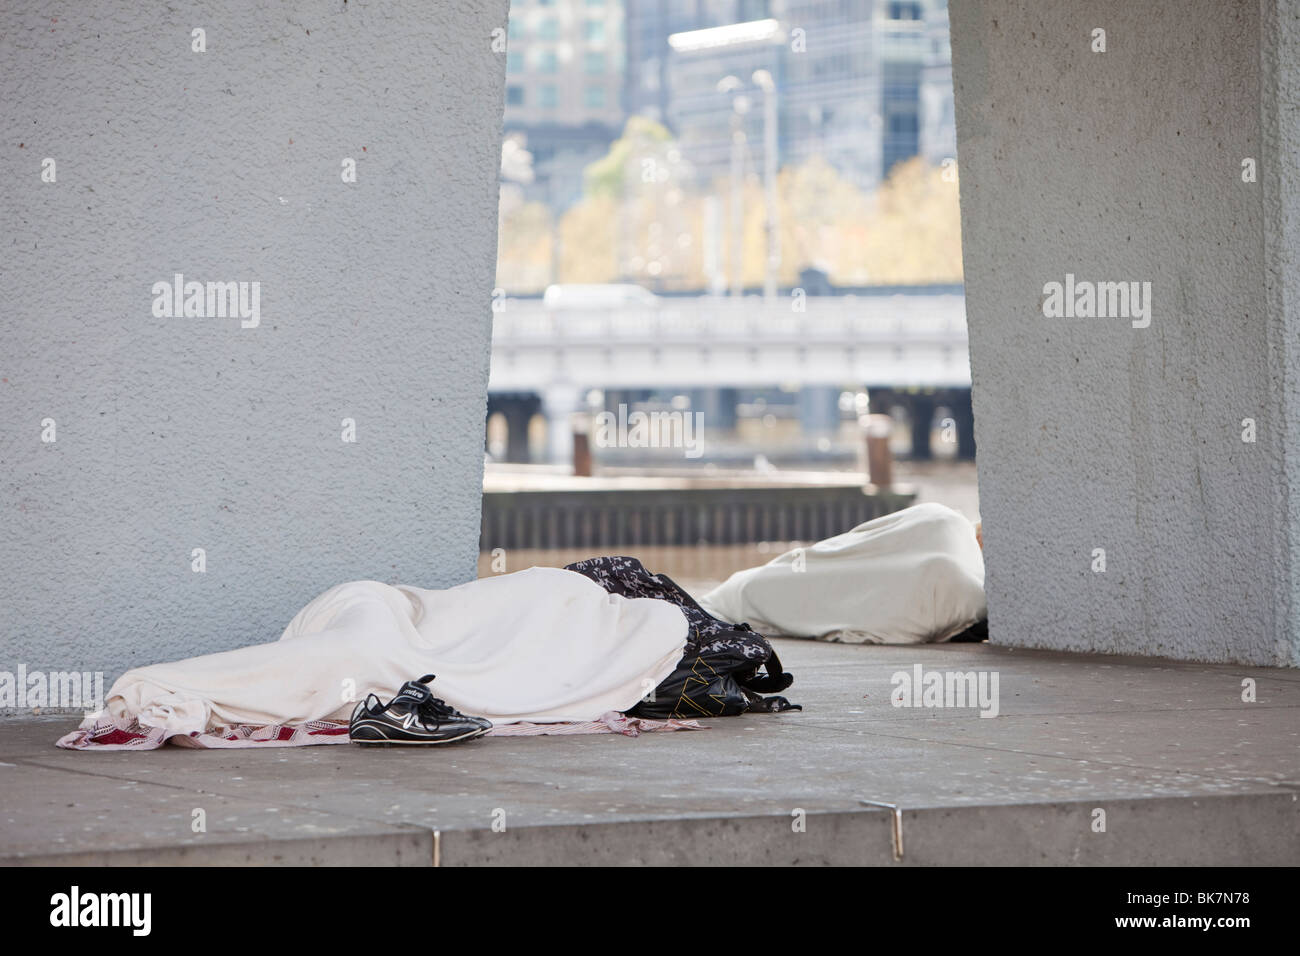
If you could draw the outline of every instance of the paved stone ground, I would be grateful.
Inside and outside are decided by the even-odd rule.
[[[789,693],[804,712],[713,720],[704,731],[648,735],[491,739],[434,750],[364,750],[352,746],[209,752],[172,748],[142,753],[59,752],[52,741],[76,722],[68,718],[9,718],[0,722],[0,863],[266,863],[454,865],[479,863],[764,864],[1300,864],[1300,672],[1016,650],[978,645],[875,647],[780,641],[778,652],[797,680]],[[974,711],[891,707],[891,675],[919,664],[928,670],[997,672],[1000,715],[988,720]],[[902,861],[896,860],[895,813],[864,800],[900,807]],[[1242,702],[1242,680],[1255,679],[1257,702]],[[206,833],[191,830],[196,808],[206,812]],[[1093,832],[1098,810],[1105,811],[1105,832]]]

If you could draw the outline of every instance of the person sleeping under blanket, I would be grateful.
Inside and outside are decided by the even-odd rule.
[[[437,591],[361,580],[337,585],[313,599],[295,615],[277,641],[128,670],[109,688],[103,715],[86,719],[83,729],[108,722],[160,730],[163,738],[194,736],[233,726],[301,725],[316,721],[347,721],[356,703],[372,692],[386,701],[421,674],[436,674],[436,695],[461,712],[488,718],[493,724],[586,722],[629,709],[676,668],[686,643],[688,625],[680,609],[667,601],[619,597],[579,574],[556,568],[537,567]]]
[[[926,502],[872,520],[842,534],[783,554],[764,565],[737,572],[697,600],[712,616],[734,623],[746,622],[766,636],[791,636],[850,643],[903,644],[983,639],[986,624],[982,528],[948,507]]]

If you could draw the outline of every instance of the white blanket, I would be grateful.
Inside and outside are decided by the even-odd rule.
[[[740,571],[700,599],[701,606],[715,616],[734,623],[747,622],[762,633],[857,643],[908,644],[945,641],[986,616],[983,556],[973,525],[957,512],[938,504],[927,502],[869,521],[843,534],[781,555],[765,565]]]
[[[432,692],[465,713],[487,717],[495,723],[581,721],[629,708],[673,670],[683,651],[687,634],[686,619],[677,606],[663,601],[617,597],[581,574],[553,568],[533,568],[438,591],[361,580],[326,590],[297,613],[277,642],[129,670],[112,685],[105,709],[114,718],[137,717],[142,725],[181,735],[232,724],[278,724],[345,718],[368,692],[389,700],[405,682],[433,672]]]

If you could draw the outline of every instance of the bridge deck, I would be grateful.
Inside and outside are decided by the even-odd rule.
[[[770,385],[796,381],[804,385],[855,383],[878,386],[968,388],[970,379],[964,297],[956,292],[917,295],[809,297],[797,305],[785,297],[769,305],[755,298],[737,300],[708,297],[667,299],[654,308],[639,306],[613,310],[550,311],[537,300],[510,300],[494,315],[490,389],[495,392],[535,389],[552,382],[569,382],[589,387],[618,383],[621,387]]]

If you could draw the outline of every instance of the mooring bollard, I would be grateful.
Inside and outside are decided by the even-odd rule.
[[[590,441],[591,416],[585,413],[576,413],[571,416],[572,440],[573,476],[591,477],[593,473],[593,459]]]
[[[868,481],[877,488],[886,489],[892,487],[892,455],[888,444],[893,427],[893,420],[890,416],[882,414],[870,414],[860,418],[866,446]]]

